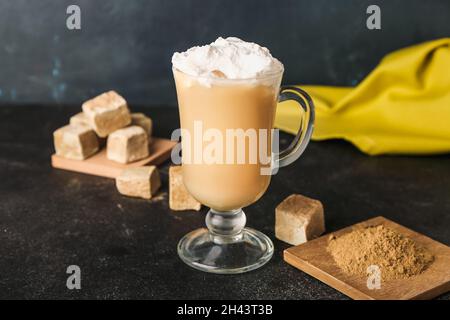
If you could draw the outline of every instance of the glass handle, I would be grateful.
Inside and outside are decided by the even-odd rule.
[[[310,140],[313,131],[315,116],[315,108],[311,97],[303,90],[293,86],[285,86],[281,87],[278,101],[281,102],[289,100],[293,100],[298,103],[298,105],[302,107],[303,111],[299,130],[290,145],[283,151],[274,153],[274,157],[275,171],[280,167],[286,166],[292,163],[298,159],[304,151]]]

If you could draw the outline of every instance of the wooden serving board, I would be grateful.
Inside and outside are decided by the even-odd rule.
[[[144,159],[128,164],[121,164],[106,158],[106,148],[103,148],[101,151],[85,160],[77,160],[67,159],[53,154],[51,157],[52,166],[56,168],[110,178],[114,178],[118,176],[124,168],[131,167],[137,167],[145,165],[157,165],[163,162],[169,158],[173,147],[175,146],[176,142],[166,139],[156,138],[152,138],[152,143],[150,147],[150,156]]]
[[[367,286],[367,278],[350,276],[342,272],[326,249],[328,244],[329,234],[297,246],[289,248],[284,251],[284,260],[288,263],[352,298],[360,300],[397,300],[420,299],[430,299],[450,290],[450,247],[443,244],[382,217],[377,217],[332,233],[338,237],[357,228],[382,224],[412,239],[429,250],[435,257],[435,261],[421,274],[407,279],[387,281],[381,280],[381,288],[369,290]]]

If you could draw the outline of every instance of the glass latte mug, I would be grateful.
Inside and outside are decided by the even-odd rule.
[[[210,208],[206,218],[207,228],[198,229],[184,236],[178,244],[178,254],[183,261],[192,267],[207,272],[227,274],[241,273],[255,269],[269,261],[273,254],[273,243],[265,234],[250,228],[245,228],[246,217],[241,208],[245,207],[255,202],[264,194],[270,182],[271,176],[277,169],[293,162],[302,154],[308,143],[312,134],[314,119],[314,105],[307,93],[295,87],[280,87],[283,71],[257,78],[236,80],[232,79],[192,76],[173,68],[178,100],[181,129],[182,172],[184,185],[193,197]],[[294,99],[303,110],[300,128],[294,140],[286,150],[277,153],[278,135],[274,134],[273,128],[277,103]]]

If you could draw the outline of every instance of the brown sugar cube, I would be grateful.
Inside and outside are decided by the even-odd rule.
[[[325,231],[324,214],[323,207],[320,201],[316,200],[297,194],[292,194],[284,200],[276,207],[275,228],[275,236],[279,239],[293,245],[297,245],[305,242],[317,237]]]
[[[95,131],[99,137],[105,137],[116,130],[125,127],[131,123],[131,118],[127,103],[123,97],[122,97],[114,91],[109,91],[83,103],[82,108],[91,126]]]
[[[149,155],[148,136],[144,129],[138,126],[132,126],[117,130],[108,136],[107,143],[107,158],[114,161],[124,164],[143,159]]]
[[[95,133],[90,127],[82,125],[67,125],[56,130],[53,135],[54,137],[54,144],[56,155],[71,159],[79,160],[83,160],[96,153],[99,149],[99,145],[98,138]]]
[[[85,112],[80,112],[71,117],[69,123],[72,125],[82,125],[87,126],[92,128],[87,117],[84,113]],[[102,138],[98,137],[99,145],[99,147],[102,147],[106,145],[106,138]]]
[[[170,209],[177,211],[188,210],[195,210],[197,211],[201,209],[201,204],[195,199],[192,196],[184,186],[182,177],[181,166],[171,166],[169,169],[169,205]]]
[[[146,199],[151,199],[152,197],[160,187],[161,185],[159,172],[155,166],[144,166],[138,167],[127,168],[122,171],[120,175],[116,179],[116,185],[119,192],[124,195],[132,197],[138,197]]]
[[[88,119],[84,112],[79,112],[71,117],[69,123],[72,125],[81,125],[90,126],[89,120]]]
[[[132,113],[131,116],[131,123],[132,125],[136,125],[142,127],[148,135],[150,138],[152,135],[153,124],[151,118],[142,113]]]

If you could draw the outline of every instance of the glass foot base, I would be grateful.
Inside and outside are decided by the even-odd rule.
[[[273,243],[266,235],[256,230],[249,228],[244,228],[238,235],[228,236],[216,236],[209,232],[207,228],[201,228],[193,231],[183,237],[178,244],[178,253],[180,257],[185,263],[194,268],[205,272],[223,274],[235,274],[247,272],[259,268],[269,261],[273,254]]]

